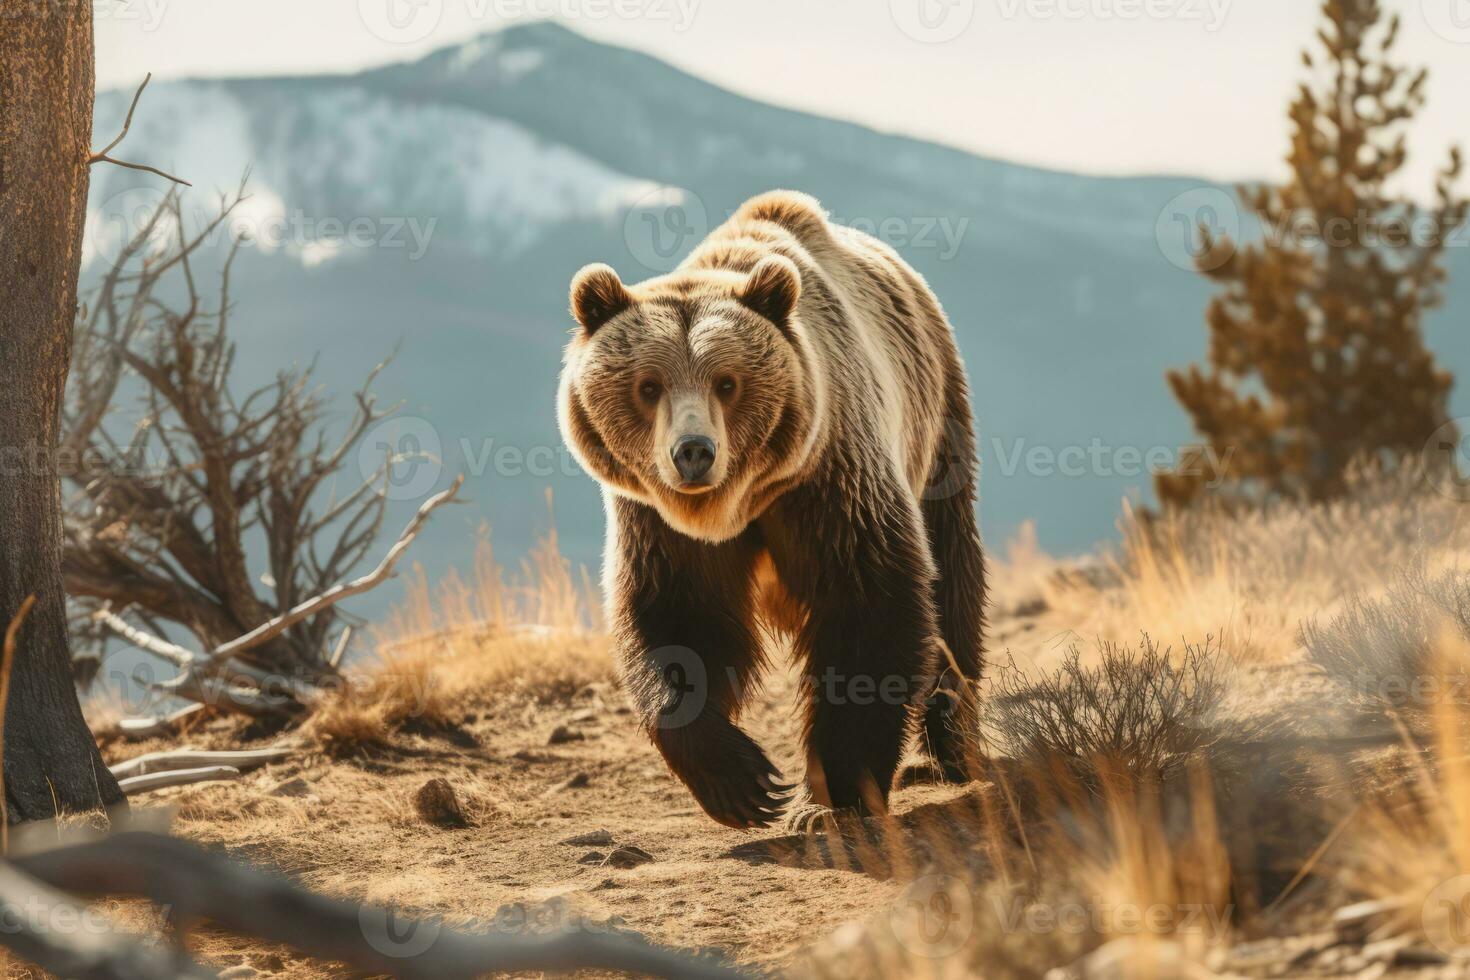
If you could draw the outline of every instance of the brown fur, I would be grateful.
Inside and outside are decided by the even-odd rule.
[[[808,679],[808,782],[817,801],[843,807],[883,806],[908,733],[921,714],[931,748],[951,775],[959,770],[981,661],[983,558],[974,516],[975,454],[965,377],[949,324],[925,282],[887,246],[861,233],[830,224],[814,199],[775,191],[749,201],[670,274],[626,287],[607,266],[589,266],[573,281],[572,310],[580,325],[568,347],[559,398],[565,439],[607,490],[609,525],[605,584],[625,681],[665,758],[713,818],[734,826],[763,825],[780,812],[785,792],[764,753],[734,722],[763,661],[758,625],[789,635]]]

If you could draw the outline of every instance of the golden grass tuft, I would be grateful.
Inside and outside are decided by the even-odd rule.
[[[444,729],[457,725],[469,709],[517,697],[539,701],[563,700],[610,675],[610,662],[594,588],[585,574],[575,575],[560,550],[554,528],[522,564],[519,574],[508,578],[496,561],[488,533],[482,530],[469,583],[453,571],[438,586],[431,586],[421,567],[416,567],[402,606],[373,632],[378,648],[369,663],[348,672],[340,688],[319,699],[302,730],[331,755],[346,755],[385,746],[403,728]]]
[[[1326,861],[1327,868],[1353,896],[1383,905],[1386,914],[1375,924],[1377,938],[1404,935],[1427,939],[1442,949],[1470,947],[1470,714],[1462,697],[1439,696],[1431,707],[1432,729],[1424,745],[1406,726],[1403,730],[1406,764],[1377,774],[1346,819],[1346,831]],[[1465,688],[1465,665],[1470,662],[1470,643],[1459,629],[1446,625],[1435,644],[1435,690],[1444,695]]]
[[[1330,612],[1349,595],[1386,589],[1395,570],[1418,565],[1433,575],[1456,563],[1470,548],[1470,521],[1461,502],[1431,492],[1408,473],[1393,478],[1359,479],[1346,499],[1325,503],[1278,502],[1259,511],[1235,513],[1207,509],[1145,516],[1126,508],[1120,523],[1123,545],[1089,574],[1054,574],[1042,579],[1040,589],[1045,605],[1076,635],[1126,643],[1143,632],[1169,643],[1201,644],[1212,635],[1226,652],[1243,663],[1278,664],[1297,657],[1301,622]]]

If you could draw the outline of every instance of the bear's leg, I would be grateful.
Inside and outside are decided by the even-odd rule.
[[[617,552],[614,577],[608,584],[613,610],[613,631],[624,683],[650,736],[671,768],[713,820],[741,829],[769,824],[779,816],[789,790],[764,752],[733,720],[753,686],[762,657],[752,606],[754,562],[758,549],[746,537],[716,545],[698,542],[670,530],[650,507],[620,498],[615,505]]]
[[[834,808],[883,811],[919,707],[934,678],[937,626],[931,592],[933,568],[917,508],[906,490],[893,486],[860,503],[861,513],[834,513],[832,501],[852,499],[803,487],[804,501],[782,501],[777,534],[767,536],[783,583],[808,609],[807,621],[796,636],[796,650],[803,659],[807,730],[808,781],[814,801]]]
[[[963,407],[963,417],[949,419],[933,472],[922,495],[921,510],[938,573],[934,591],[941,633],[949,654],[941,653],[938,680],[925,712],[924,735],[928,750],[946,780],[962,782],[974,777],[970,771],[978,729],[976,687],[983,669],[983,636],[986,587],[984,557],[974,508],[976,464],[974,442],[967,405]]]

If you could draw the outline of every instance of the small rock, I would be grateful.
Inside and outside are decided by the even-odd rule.
[[[512,758],[518,761],[537,764],[560,761],[561,757],[554,754],[532,749],[522,749],[512,754]]]
[[[622,869],[629,869],[655,861],[653,856],[639,847],[632,845],[623,845],[610,852],[601,864]]]
[[[586,736],[581,732],[564,725],[558,725],[551,733],[547,743],[553,745],[563,744],[574,741],[585,740]]]
[[[415,794],[414,803],[418,813],[427,822],[444,827],[463,827],[468,825],[468,821],[450,783],[445,778],[436,777],[423,784]]]
[[[584,772],[578,772],[568,779],[552,787],[546,791],[545,796],[553,796],[566,790],[583,789],[590,785],[590,776]]]
[[[570,722],[575,723],[584,723],[594,721],[597,716],[597,712],[590,708],[584,708],[573,713],[570,717]]]
[[[594,846],[606,846],[614,843],[614,836],[607,829],[599,829],[591,832],[564,839],[560,843],[567,845]]]
[[[591,890],[595,891],[600,890],[609,890],[621,888],[623,886],[613,878],[605,878],[596,886]]]
[[[270,795],[280,797],[303,797],[309,795],[312,785],[305,779],[300,776],[281,782],[270,791]]]
[[[252,955],[251,960],[258,969],[266,973],[279,973],[285,969],[285,961],[279,954],[271,953]]]
[[[577,863],[584,865],[603,865],[607,859],[607,855],[599,851],[594,850],[586,853],[579,858]]]

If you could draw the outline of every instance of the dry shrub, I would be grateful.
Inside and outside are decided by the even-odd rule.
[[[1302,628],[1302,641],[1310,660],[1341,685],[1355,702],[1391,711],[1404,711],[1417,721],[1445,697],[1463,705],[1470,662],[1444,663],[1443,646],[1435,646],[1447,624],[1459,637],[1470,641],[1470,577],[1456,570],[1431,579],[1419,565],[1402,572],[1385,594],[1375,599],[1356,595],[1345,601],[1343,610],[1324,625],[1309,620]]]
[[[1102,771],[1165,779],[1214,740],[1212,720],[1224,687],[1212,636],[1200,646],[1187,644],[1177,656],[1145,635],[1135,647],[1100,641],[1096,666],[1084,666],[1079,648],[1073,647],[1055,671],[1031,682],[1012,662],[1008,667],[992,668],[984,710],[985,740],[1039,773],[1061,764],[1070,772],[1088,779]]]
[[[1100,643],[1095,666],[1087,666],[1075,647],[1053,673],[1031,680],[1014,666],[992,673],[984,714],[989,779],[946,807],[948,821],[917,822],[908,838],[886,823],[879,853],[907,855],[888,862],[908,878],[891,910],[868,922],[852,924],[809,952],[797,971],[829,976],[1035,977],[1104,948],[1122,976],[1186,976],[1219,959],[1232,929],[1234,868],[1216,813],[1217,788],[1208,757],[1218,738],[1214,714],[1223,684],[1217,650],[1209,641],[1175,655],[1145,636],[1134,646]]]
[[[1232,512],[1206,507],[1145,517],[1127,509],[1122,520],[1123,544],[1111,561],[1113,576],[1054,575],[1044,583],[1045,604],[1075,633],[1125,643],[1141,631],[1198,645],[1213,634],[1221,648],[1244,663],[1276,664],[1293,660],[1299,651],[1299,624],[1355,593],[1383,588],[1394,570],[1417,564],[1438,575],[1470,547],[1470,510],[1454,499],[1434,492],[1424,480],[1407,471],[1393,476],[1354,476],[1349,495],[1335,501],[1310,503],[1277,502],[1256,511]]]

